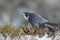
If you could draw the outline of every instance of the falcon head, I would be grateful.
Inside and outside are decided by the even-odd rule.
[[[27,12],[23,12],[23,15],[26,20],[28,20],[31,13]]]
[[[31,15],[31,13],[27,12],[23,12],[23,15],[26,20],[29,20],[29,18]],[[31,24],[29,22],[28,25],[28,29],[32,34],[34,31]]]

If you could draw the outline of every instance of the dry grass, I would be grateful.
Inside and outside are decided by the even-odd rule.
[[[9,34],[11,38],[13,38],[17,36],[29,34],[27,35],[33,35],[37,34],[40,35],[41,38],[45,33],[46,32],[45,28],[40,28],[36,29],[33,33],[30,33],[27,28],[28,27],[16,27],[18,28],[13,27],[10,25],[5,25],[5,26],[0,28],[0,33],[4,34],[2,35],[6,37],[6,33],[8,33]]]

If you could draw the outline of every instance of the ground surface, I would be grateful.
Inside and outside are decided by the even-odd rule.
[[[30,33],[27,28],[24,28],[24,27],[15,28],[9,25],[8,26],[2,27],[0,28],[0,40],[60,40],[60,31],[58,31],[55,33],[55,37],[52,36],[52,37],[47,38],[48,35],[47,35],[43,29],[39,29],[35,31],[34,33]],[[39,35],[42,35],[39,37]],[[36,33],[36,34],[33,34]],[[40,34],[38,35],[38,34]],[[42,37],[41,37],[42,36]]]

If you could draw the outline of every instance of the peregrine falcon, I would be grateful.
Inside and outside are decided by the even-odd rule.
[[[24,19],[25,18],[29,23],[30,25],[31,23],[32,27],[29,27],[34,29],[38,28],[43,25],[44,26],[46,26],[49,30],[50,31],[55,32],[54,28],[52,28],[54,27],[50,25],[51,23],[47,20],[41,16],[35,13],[25,12],[23,12]],[[30,31],[31,31],[31,30],[30,29]]]

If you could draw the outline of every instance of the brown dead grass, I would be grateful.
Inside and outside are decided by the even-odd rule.
[[[0,28],[0,33],[2,33],[6,38],[6,33],[8,33],[9,34],[11,38],[15,38],[14,37],[27,34],[32,35],[36,34],[40,35],[41,38],[45,33],[46,32],[45,28],[39,28],[33,31],[35,32],[31,33],[30,33],[27,28],[28,27],[16,27],[18,28],[13,27],[10,25],[5,25],[5,26]]]

